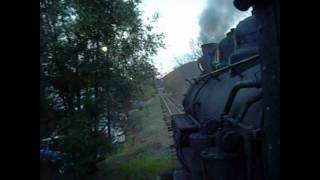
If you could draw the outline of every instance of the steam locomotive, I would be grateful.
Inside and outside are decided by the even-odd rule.
[[[185,113],[172,115],[172,122],[173,136],[178,159],[182,165],[182,169],[174,171],[174,179],[203,180],[271,180],[280,179],[279,155],[280,138],[279,81],[279,1],[266,0],[262,1],[248,0],[235,0],[234,5],[240,10],[246,10],[252,5],[252,16],[245,19],[227,33],[226,37],[218,43],[211,43],[202,45],[203,56],[198,61],[198,66],[202,74],[192,80],[182,103]]]

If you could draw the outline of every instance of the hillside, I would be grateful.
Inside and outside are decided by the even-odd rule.
[[[189,86],[188,82],[186,82],[186,79],[190,79],[200,74],[200,72],[197,66],[196,61],[192,61],[192,62],[187,63],[179,67],[165,76],[163,78],[164,84],[167,91],[169,91],[178,102],[181,102],[183,98],[183,94],[187,91],[187,89]]]
[[[103,180],[107,179],[114,180],[114,179],[121,180],[135,180],[140,179],[151,180],[156,179],[162,174],[171,173],[178,163],[175,160],[171,159],[169,145],[173,143],[170,139],[169,134],[163,120],[160,102],[160,98],[156,96],[145,103],[145,107],[141,110],[133,111],[129,117],[130,120],[127,134],[127,141],[118,148],[117,151],[112,154],[107,156],[107,159],[99,164],[99,171],[90,179]]]

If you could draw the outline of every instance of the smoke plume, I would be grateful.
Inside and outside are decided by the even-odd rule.
[[[225,35],[232,27],[236,25],[235,23],[250,15],[250,11],[242,12],[236,9],[233,4],[233,0],[207,0],[206,6],[200,16],[199,22],[200,28],[200,39],[203,44],[214,42],[218,42],[225,37]]]

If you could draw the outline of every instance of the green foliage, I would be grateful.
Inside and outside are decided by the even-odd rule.
[[[164,47],[162,40],[163,34],[153,33],[152,28],[157,16],[148,24],[144,24],[141,18],[141,13],[138,9],[139,0],[126,1],[118,0],[94,0],[90,1],[82,0],[40,0],[40,96],[42,105],[40,122],[48,123],[43,119],[49,119],[59,126],[62,135],[61,148],[66,154],[66,161],[75,163],[76,172],[82,172],[94,158],[98,147],[109,147],[104,144],[105,140],[99,140],[98,131],[98,124],[101,117],[110,118],[109,127],[118,123],[112,122],[110,115],[114,112],[127,112],[130,108],[130,102],[142,91],[141,87],[148,86],[153,83],[156,72],[150,57],[155,54],[159,48]],[[107,47],[107,52],[101,51],[102,47]]]
[[[142,157],[138,157],[131,159],[120,167],[118,172],[120,176],[124,178],[122,179],[137,179],[141,180],[154,179],[160,174],[162,173],[169,172],[175,167],[175,165],[172,160],[166,159],[162,159],[157,157],[151,156],[140,156]]]
[[[128,130],[126,134],[126,141],[122,144],[103,161],[97,165],[101,170],[89,178],[92,179],[109,179],[126,180],[131,179],[135,180],[146,179],[156,179],[156,177],[163,173],[170,173],[178,164],[178,162],[172,159],[168,159],[170,152],[167,147],[171,144],[165,124],[162,118],[160,100],[159,96],[150,100],[142,111],[136,111],[131,113],[128,125]],[[150,113],[148,115],[148,108]]]
[[[97,157],[98,151],[102,156],[106,153],[111,151],[110,139],[99,135],[98,133],[90,130],[90,124],[88,120],[82,116],[76,115],[75,117],[63,119],[60,123],[65,126],[68,126],[68,128],[63,129],[61,133],[61,137],[59,140],[60,149],[63,149],[64,156],[63,163],[67,165],[66,169],[73,172],[72,176],[76,179],[79,179],[79,177],[86,177],[90,170],[94,167],[97,161]]]
[[[156,91],[154,87],[155,86],[149,85],[145,85],[141,87],[142,91],[137,95],[137,99],[142,101],[146,101],[150,99],[155,96]]]

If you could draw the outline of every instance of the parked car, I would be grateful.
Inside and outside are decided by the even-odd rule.
[[[43,161],[49,162],[49,164],[53,167],[57,169],[58,173],[62,175],[67,173],[72,168],[74,164],[73,162],[69,162],[63,161],[63,158],[65,158],[65,153],[58,149],[58,141],[61,136],[55,136],[53,137],[41,139],[40,144],[40,160]],[[93,162],[89,164],[88,171],[91,172],[95,170],[95,165],[96,163],[105,159],[105,148],[103,147],[98,147],[97,150],[96,158]]]

